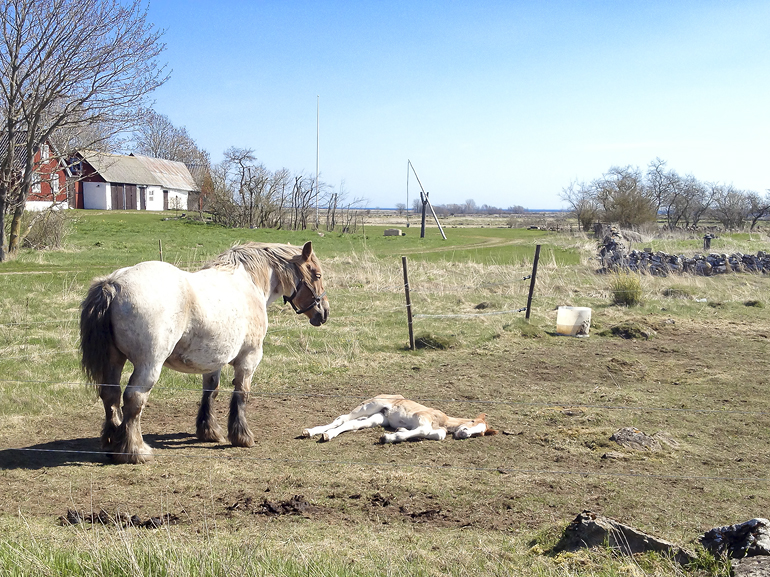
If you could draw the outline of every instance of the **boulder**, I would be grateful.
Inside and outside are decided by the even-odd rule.
[[[762,555],[766,556],[770,555],[770,520],[763,518],[755,518],[738,524],[714,528],[705,533],[700,540],[702,545],[707,549],[718,555],[726,555],[731,558],[741,558]]]
[[[607,517],[588,511],[583,511],[566,527],[560,541],[556,546],[556,550],[574,551],[580,548],[603,547],[608,546],[629,555],[651,551],[669,555],[682,565],[691,562],[696,558],[694,554],[670,542],[657,538]]]

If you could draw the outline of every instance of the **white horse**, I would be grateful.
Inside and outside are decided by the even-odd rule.
[[[301,248],[288,245],[255,243],[232,247],[217,257],[200,271],[189,273],[163,262],[143,262],[94,280],[82,305],[80,324],[82,366],[90,381],[96,383],[105,409],[105,419],[101,436],[102,445],[118,463],[141,463],[150,459],[153,450],[143,441],[140,422],[142,411],[163,366],[185,373],[203,374],[203,394],[196,426],[197,437],[203,441],[224,442],[210,403],[218,394],[221,368],[227,363],[234,367],[234,385],[228,421],[228,437],[233,446],[252,446],[255,441],[244,416],[244,405],[249,393],[252,377],[263,355],[263,344],[268,324],[266,307],[281,295],[300,314],[305,314],[312,325],[319,326],[327,321],[330,308],[323,288],[321,268],[310,242]],[[125,389],[122,410],[120,405],[122,368],[127,360],[133,364],[134,370]]]
[[[379,426],[395,429],[394,433],[385,433],[380,439],[380,443],[396,443],[415,438],[435,440],[443,440],[448,433],[452,433],[455,439],[464,439],[477,436],[494,435],[497,431],[488,428],[485,414],[480,414],[473,419],[467,419],[450,417],[439,410],[427,407],[398,395],[381,394],[362,403],[346,415],[342,415],[329,424],[303,430],[302,436],[308,438],[321,434],[323,441],[329,441],[343,432]]]

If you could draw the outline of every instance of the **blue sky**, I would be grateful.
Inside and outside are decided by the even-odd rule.
[[[475,1],[245,1],[151,0],[150,21],[166,31],[164,60],[172,72],[170,81],[155,93],[155,109],[182,127],[218,162],[228,146],[251,148],[269,170],[284,168],[314,176],[316,164],[316,105],[320,103],[320,179],[338,189],[342,184],[350,200],[363,197],[371,207],[390,207],[406,202],[407,160],[411,160],[434,204],[474,202],[501,207],[561,208],[560,192],[573,180],[590,181],[617,164],[644,167],[657,156],[667,161],[669,167],[704,181],[718,181],[764,194],[770,185],[770,3],[764,1],[625,1],[621,2]],[[413,177],[409,183],[410,205],[419,188]]]

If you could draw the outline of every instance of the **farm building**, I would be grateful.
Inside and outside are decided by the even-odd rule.
[[[187,209],[189,200],[197,197],[198,188],[189,170],[184,163],[135,155],[122,155],[79,151],[71,161],[72,171],[78,180],[75,187],[76,207],[86,209],[119,210],[129,209],[152,210]]]
[[[42,210],[58,204],[66,207],[67,199],[67,180],[70,175],[66,166],[52,144],[47,143],[34,150],[32,162],[35,170],[30,188],[27,196],[26,209],[31,210]],[[21,134],[19,139],[14,139],[18,143],[14,150],[15,164],[17,174],[16,178],[21,179],[23,169],[27,161],[27,151],[24,145],[25,134]],[[5,134],[0,137],[0,157],[4,157],[8,150],[8,136]]]

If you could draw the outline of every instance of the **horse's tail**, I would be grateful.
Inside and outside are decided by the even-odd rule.
[[[119,290],[110,277],[103,277],[94,280],[81,306],[80,331],[81,366],[90,382],[94,383],[98,386],[107,382],[110,365],[110,352],[113,346],[113,337],[110,307],[114,298]]]

